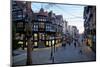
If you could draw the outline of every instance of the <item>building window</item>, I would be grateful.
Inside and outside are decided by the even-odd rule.
[[[46,40],[49,40],[49,35],[46,34]]]
[[[22,18],[22,15],[18,15],[18,18]]]
[[[20,33],[16,33],[15,35],[15,39],[18,40],[20,39]]]
[[[39,26],[39,28],[42,28],[39,30],[43,30],[45,26],[44,27],[44,23],[40,23]]]
[[[44,18],[39,18],[38,21],[46,21],[46,19]]]
[[[43,20],[42,18],[42,21],[46,21],[45,17]]]
[[[50,31],[51,28],[49,24],[47,24],[46,27],[46,31]]]
[[[23,22],[18,22],[17,24],[17,28],[22,28],[23,26]]]
[[[33,27],[34,31],[38,31],[38,25],[36,24],[34,24],[34,29]]]
[[[41,19],[38,19],[38,21],[41,21]]]

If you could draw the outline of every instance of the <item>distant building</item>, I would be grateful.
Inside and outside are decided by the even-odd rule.
[[[68,37],[69,36],[72,38],[77,38],[77,35],[79,35],[79,31],[76,26],[74,26],[68,25],[67,30]]]
[[[72,26],[68,25],[67,29],[67,33],[71,35],[69,36],[72,36]]]
[[[76,26],[72,26],[72,30],[73,38],[76,38],[77,40],[79,33],[79,31]]]
[[[68,30],[67,32],[68,25],[68,22],[66,21],[64,21],[63,28],[63,33],[67,35]]]

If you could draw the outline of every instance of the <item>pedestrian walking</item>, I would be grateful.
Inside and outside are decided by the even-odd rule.
[[[65,50],[66,45],[64,42],[62,45],[62,46]]]
[[[70,40],[68,43],[70,47]]]
[[[68,41],[69,47],[71,43],[71,37]]]
[[[74,45],[76,49],[76,42],[74,42]]]
[[[76,47],[76,40],[74,43],[75,49]]]
[[[78,44],[79,50],[79,54],[83,55],[81,54],[83,54],[82,47],[82,42],[79,42]]]
[[[79,54],[83,55],[82,54],[82,49],[80,49],[79,52]]]
[[[66,44],[65,38],[62,42],[62,46],[65,50]]]

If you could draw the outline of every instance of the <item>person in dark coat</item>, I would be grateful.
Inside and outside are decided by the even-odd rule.
[[[74,42],[74,45],[76,49],[76,42]]]

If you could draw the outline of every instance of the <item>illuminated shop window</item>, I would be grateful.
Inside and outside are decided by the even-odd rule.
[[[37,40],[38,38],[38,36],[35,32],[34,36],[34,40]]]
[[[21,41],[19,41],[18,44],[23,44],[23,42]]]
[[[51,41],[49,41],[49,46],[51,46]]]
[[[56,43],[58,43],[58,40],[56,40]]]
[[[34,46],[38,46],[37,42],[34,42]]]
[[[42,34],[42,40],[45,40],[45,36],[46,35]]]
[[[28,43],[26,41],[26,47]]]
[[[46,43],[47,47],[49,44],[47,40]]]
[[[54,45],[54,40],[52,40],[52,44]]]
[[[39,39],[42,39],[41,33],[39,33]]]

